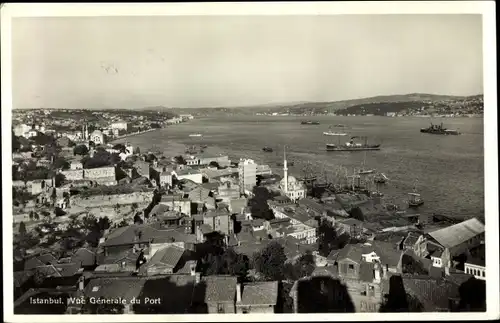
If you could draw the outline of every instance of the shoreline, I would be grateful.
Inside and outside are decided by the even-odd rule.
[[[116,141],[126,138],[135,136],[140,135],[151,132],[159,130],[164,128],[157,128],[153,129],[150,129],[143,131],[132,133],[126,134],[122,136],[113,138],[109,143],[113,143]]]

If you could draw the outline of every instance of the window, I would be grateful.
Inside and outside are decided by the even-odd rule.
[[[482,277],[486,278],[485,277],[485,269],[482,273]]]
[[[370,285],[368,289],[368,296],[370,297],[374,297],[375,295],[375,290],[374,286]]]
[[[226,312],[224,310],[224,305],[220,303],[218,303],[217,306],[217,313],[222,313]]]

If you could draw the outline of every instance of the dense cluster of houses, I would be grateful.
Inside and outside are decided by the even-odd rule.
[[[269,174],[270,168],[244,158],[234,168],[228,156],[214,155],[184,156],[185,164],[171,158],[135,153],[132,146],[126,145],[125,151],[118,151],[121,160],[126,161],[133,156],[137,157],[131,166],[109,166],[86,169],[79,160],[73,160],[68,170],[60,171],[66,182],[57,188],[54,179],[14,183],[17,187],[27,187],[36,199],[30,207],[35,208],[56,196],[56,205],[69,213],[78,205],[84,205],[88,209],[118,204],[125,199],[130,204],[133,200],[148,204],[152,202],[152,192],[161,193],[161,197],[149,211],[140,215],[140,221],[105,231],[96,248],[79,248],[69,257],[57,259],[51,250],[38,248],[30,251],[30,256],[22,260],[23,269],[15,272],[15,313],[36,312],[30,299],[64,298],[65,306],[57,310],[63,313],[85,313],[85,302],[67,301],[73,299],[122,299],[122,313],[275,313],[280,295],[278,281],[239,283],[236,277],[220,275],[202,276],[196,254],[197,248],[215,234],[223,236],[224,245],[249,258],[272,242],[278,242],[283,248],[288,262],[293,263],[309,250],[314,256],[316,268],[312,275],[295,281],[289,295],[293,300],[293,311],[301,312],[308,297],[303,288],[319,277],[332,279],[344,286],[356,312],[378,312],[392,292],[394,277],[399,277],[402,288],[421,302],[425,311],[450,311],[456,308],[460,285],[470,279],[486,280],[484,244],[484,223],[474,218],[431,232],[411,231],[395,243],[377,239],[385,228],[372,225],[351,217],[341,196],[319,200],[308,197],[303,183],[288,174],[284,159],[284,179],[268,186],[281,193],[266,202],[274,219],[254,218],[250,201],[257,175]],[[339,237],[345,234],[360,241],[350,244],[323,257],[318,254],[318,226],[324,221],[330,222]],[[70,191],[97,187],[129,187],[134,193],[99,195],[92,199],[83,199]],[[95,141],[102,133],[90,132],[83,126],[80,143]],[[408,272],[408,260],[423,268],[419,274]],[[34,286],[32,281],[41,275],[44,281]],[[119,122],[114,128],[123,129],[127,125]],[[106,147],[104,136],[101,145],[114,152],[112,146]],[[17,221],[25,221],[26,217],[20,216]],[[466,261],[458,260],[465,254]]]

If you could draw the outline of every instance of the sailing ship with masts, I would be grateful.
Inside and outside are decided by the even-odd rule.
[[[420,194],[417,191],[416,186],[416,182],[418,181],[415,181],[413,192],[408,193],[409,198],[408,202],[408,206],[411,208],[417,208],[425,203],[424,202],[424,201]]]
[[[361,175],[366,175],[374,173],[375,170],[374,169],[370,169],[366,167],[366,152],[365,150],[364,159],[364,160],[361,168],[358,170],[358,174]]]

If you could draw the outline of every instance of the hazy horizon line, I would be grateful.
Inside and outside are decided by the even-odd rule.
[[[141,108],[135,107],[123,108],[114,108],[110,107],[106,108],[71,108],[72,107],[64,108],[16,108],[12,107],[12,110],[34,110],[38,109],[43,110],[115,110],[124,110],[156,108],[177,109],[210,109],[225,108],[229,109],[234,108],[247,108],[264,107],[268,106],[270,108],[274,105],[289,105],[315,103],[335,103],[368,99],[382,97],[401,96],[420,95],[441,96],[461,98],[464,98],[482,95],[484,96],[484,93],[480,93],[465,95],[443,94],[419,92],[410,92],[412,93],[398,94],[381,94],[372,96],[353,98],[336,100],[320,101],[310,101],[306,100],[302,101],[274,102],[261,103],[242,105],[220,106],[211,106],[189,107],[170,107],[159,104],[155,105],[145,106]]]

